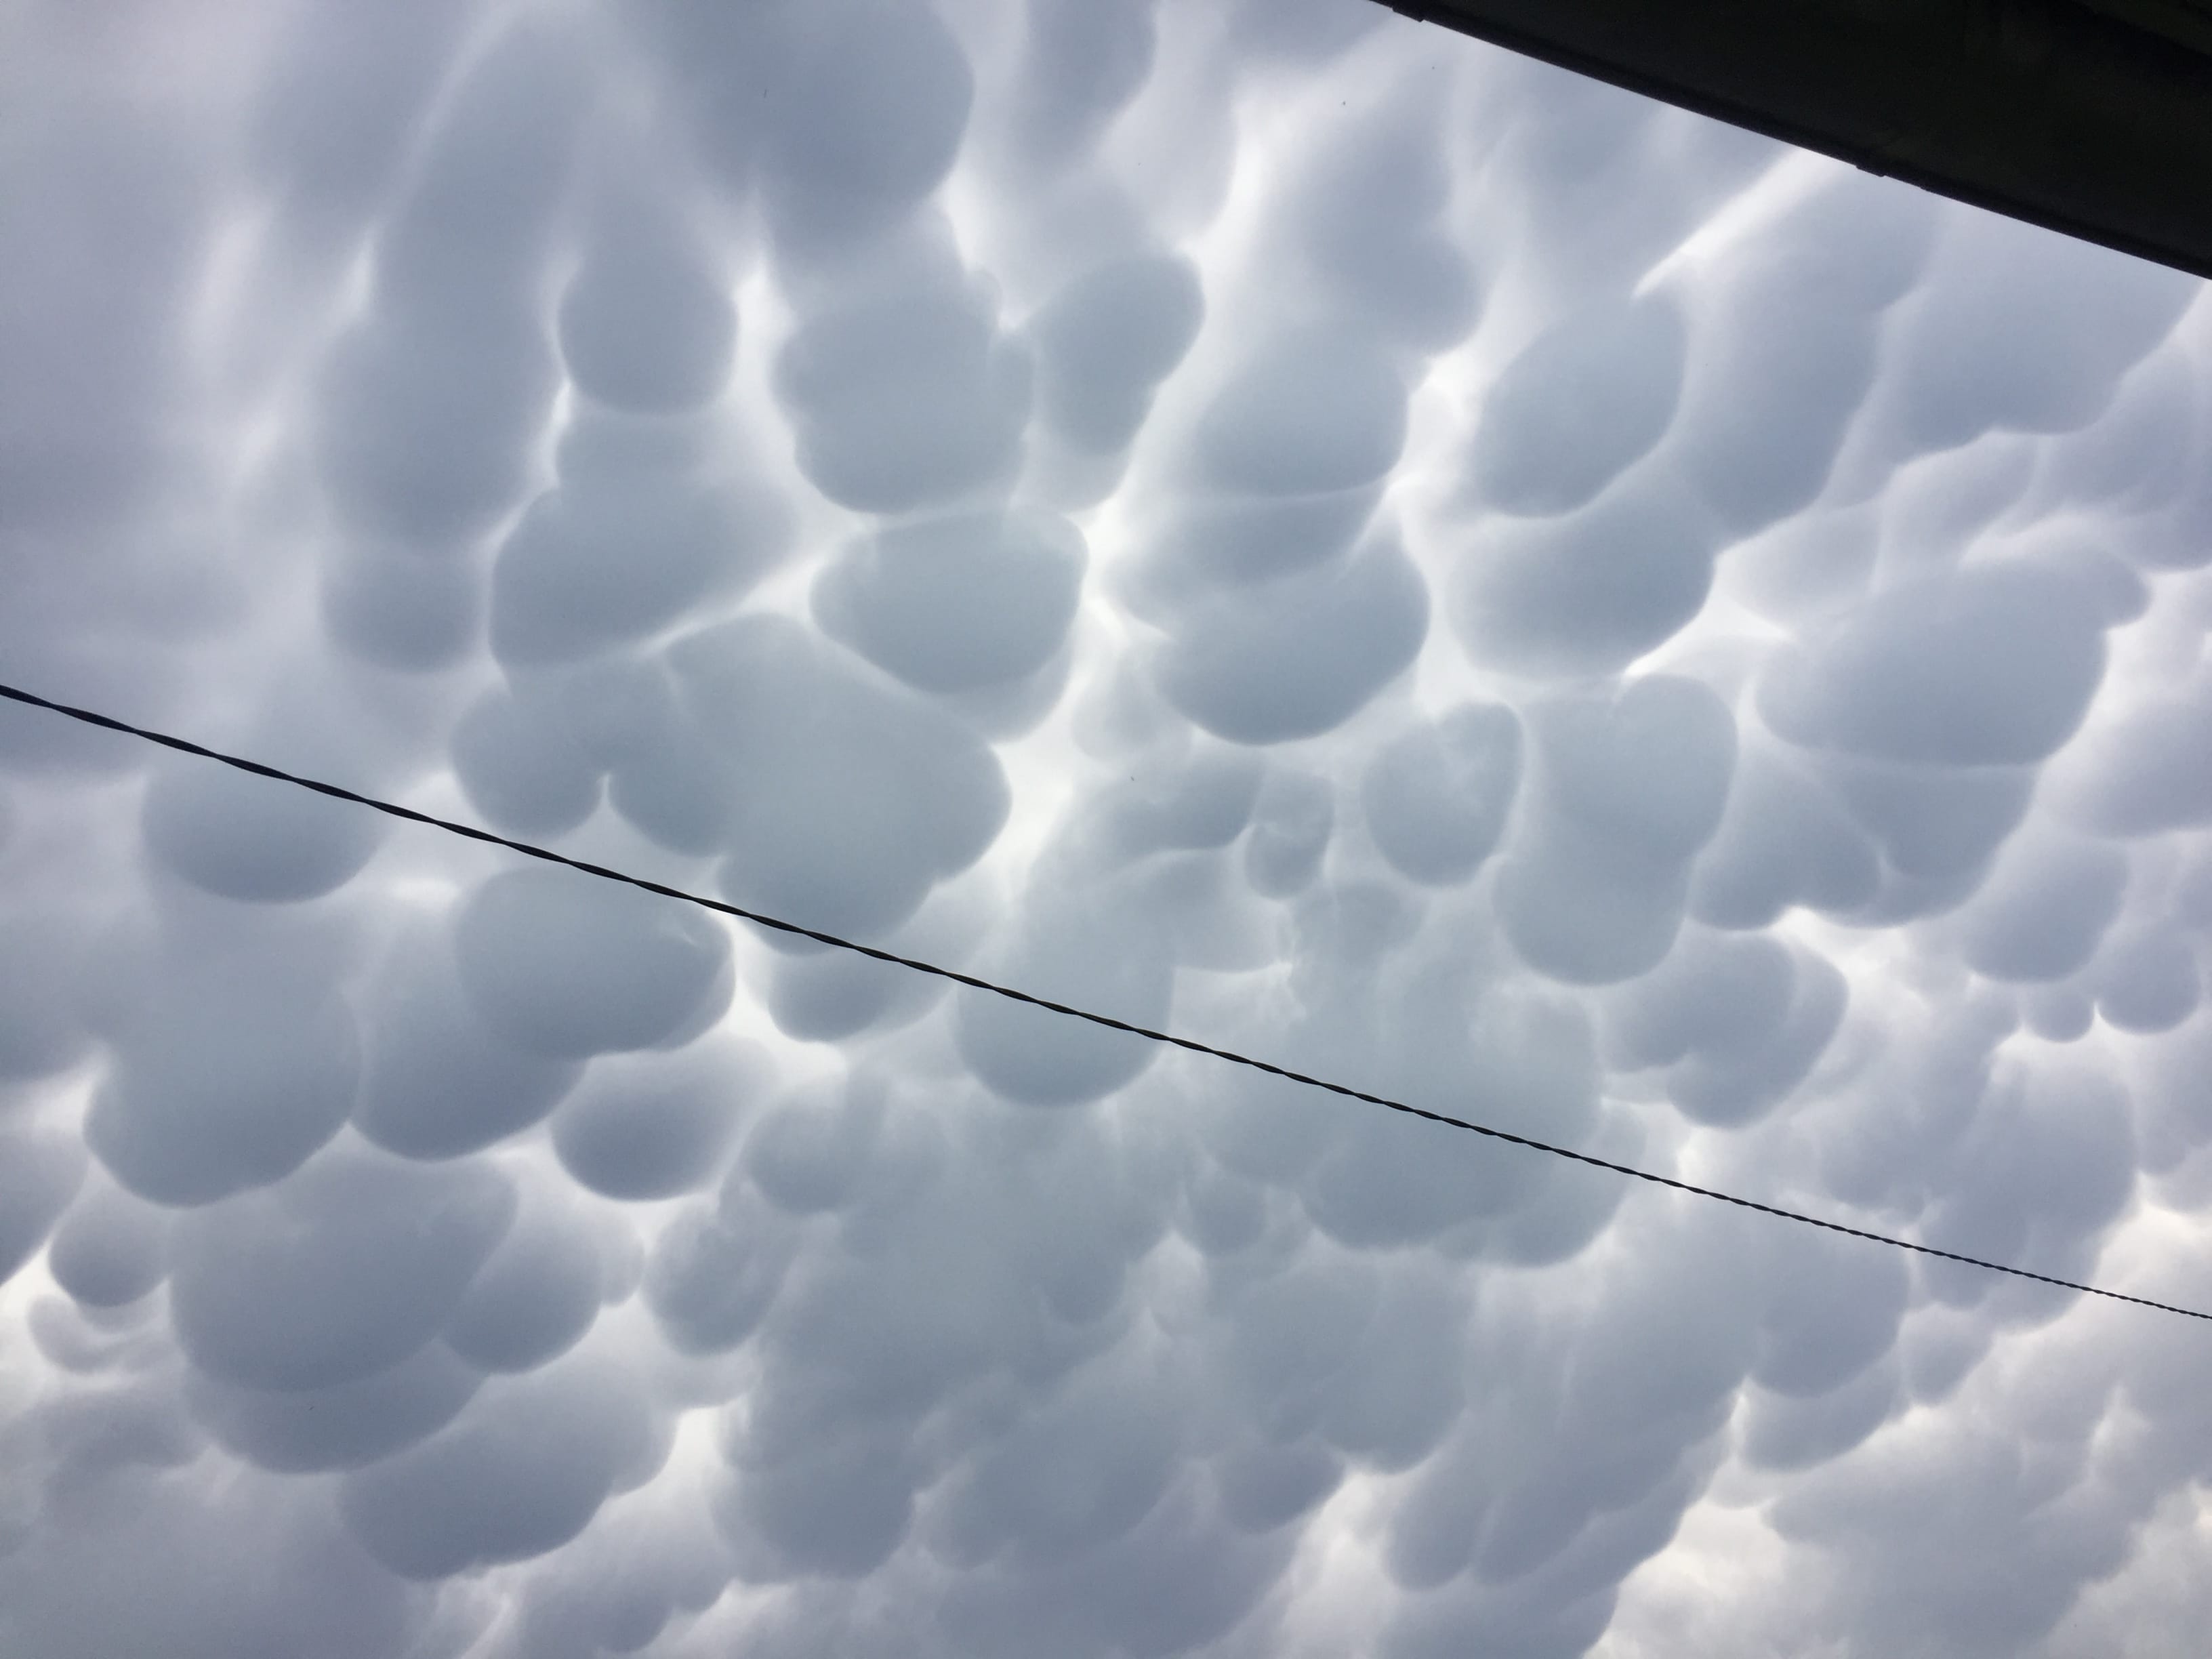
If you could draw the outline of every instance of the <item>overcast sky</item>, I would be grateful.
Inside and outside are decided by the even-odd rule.
[[[1342,0],[16,0],[0,23],[0,679],[767,912],[1596,1155],[2034,1271],[2212,1310],[2212,309],[2196,280],[1996,219]],[[0,1650],[14,1659],[1169,1659],[2200,1655],[2212,1607],[2212,1328],[1819,1233],[1277,1083],[0,704]]]

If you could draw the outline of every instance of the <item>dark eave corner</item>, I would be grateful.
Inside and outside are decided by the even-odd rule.
[[[2212,0],[1378,0],[1396,11],[1960,199],[2203,276],[2212,276]]]

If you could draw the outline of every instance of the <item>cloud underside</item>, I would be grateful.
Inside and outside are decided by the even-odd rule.
[[[58,0],[22,10],[0,193],[0,678],[754,909],[1609,1159],[2051,1275],[2211,1308],[2212,974],[2212,319],[2197,283],[1568,77],[1354,0],[894,0],[511,7],[269,0],[80,14]],[[10,704],[0,707],[0,1649],[36,1658],[1121,1656],[2194,1653],[2212,1411],[2191,1324],[1695,1202],[501,854]]]

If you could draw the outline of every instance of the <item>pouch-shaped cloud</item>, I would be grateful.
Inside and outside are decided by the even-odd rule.
[[[1450,201],[1455,180],[1442,145],[1434,100],[1416,94],[1389,100],[1367,127],[1346,135],[1309,159],[1307,179],[1284,207],[1286,229],[1325,288],[1364,312],[1371,325],[1417,349],[1433,350],[1455,342],[1475,320],[1484,296],[1474,259],[1435,222]]]
[[[441,1345],[431,1344],[396,1364],[359,1379],[309,1389],[267,1389],[243,1387],[196,1371],[185,1386],[194,1417],[222,1446],[248,1463],[277,1473],[327,1472],[366,1466],[390,1456],[441,1429],[475,1395],[484,1374]]]
[[[1451,711],[1438,721],[1401,736],[1376,755],[1363,779],[1362,799],[1370,834],[1391,866],[1413,880],[1440,884],[1462,881],[1471,876],[1499,842],[1516,797],[1522,771],[1522,728],[1510,710],[1501,705],[1469,705]]]
[[[1672,490],[1625,489],[1570,515],[1526,521],[1481,520],[1464,532],[1469,544],[1459,568],[1454,614],[1468,650],[1486,665],[1533,678],[1587,677],[1620,670],[1662,645],[1692,620],[1705,603],[1712,581],[1713,545],[1698,510]]]
[[[9,910],[7,927],[0,931],[0,1077],[15,1082],[46,1076],[66,1069],[85,1052],[89,1040],[78,980],[83,971],[83,918],[21,906]]]
[[[2023,834],[2009,842],[1981,891],[1962,913],[1966,959],[1977,971],[2002,981],[2047,981],[2064,978],[2087,964],[2123,902],[2128,863],[2121,853],[2099,845],[2053,840],[2039,843]]]
[[[1668,1096],[1686,1115],[1700,1123],[1736,1126],[1778,1104],[1806,1078],[1836,1033],[1848,1003],[1848,982],[1823,957],[1790,951],[1768,937],[1693,933],[1682,939],[1659,969],[1638,981],[1616,1000],[1608,1022],[1607,1062],[1620,1071],[1665,1066]]]
[[[2064,433],[2088,422],[2106,405],[2123,373],[2166,336],[2197,291],[2190,277],[2142,262],[2112,263],[2087,244],[2063,240],[2044,244],[2032,228],[1992,216],[1958,216],[1939,253],[1947,278],[1930,283],[1910,314],[1899,371],[1903,434],[1928,448],[1944,447],[1971,441],[1990,428]],[[2100,301],[2092,317],[2080,307],[2086,283],[2097,282]],[[2019,341],[2040,337],[2039,349],[2021,351]]]
[[[2099,741],[2054,772],[2053,784],[2064,792],[2070,809],[2087,827],[2101,833],[2132,836],[2193,827],[2212,818],[2212,782],[2194,762],[2212,746],[2212,714],[2203,702],[2186,697],[2157,701],[2135,708],[2099,736]]]
[[[370,985],[365,1001],[371,1013],[362,1084],[351,1121],[358,1132],[385,1149],[413,1158],[443,1158],[476,1152],[544,1119],[577,1080],[577,1059],[525,1046],[477,1015],[465,992],[450,941],[434,936],[404,937]]]
[[[832,501],[862,511],[892,512],[949,501],[973,489],[1011,477],[1031,402],[1034,374],[1026,346],[999,331],[990,304],[975,292],[948,286],[907,289],[817,315],[793,337],[778,360],[776,378],[797,435],[799,465],[809,481]]]
[[[1388,356],[1373,344],[1346,333],[1316,329],[1285,335],[1253,356],[1216,395],[1196,435],[1195,453],[1200,477],[1213,486],[1264,495],[1340,490],[1371,483],[1388,471],[1402,450],[1404,386]]]
[[[1038,917],[1012,944],[1004,977],[1052,1000],[1067,1002],[1152,1030],[1165,1024],[1173,996],[1173,969],[1159,927],[1139,914],[1110,921],[1111,912],[1102,905],[1090,915],[1048,902],[1037,905]],[[960,994],[958,1027],[963,1054],[981,1079],[1013,1102],[1061,1106],[1096,1099],[1127,1082],[1153,1062],[1156,1047],[1146,1041],[980,992],[965,991]],[[1112,929],[1120,947],[1109,955],[1078,945],[1072,929],[1042,925],[1054,911]]]
[[[659,1234],[646,1273],[642,1293],[665,1340],[681,1355],[714,1354],[734,1349],[750,1337],[776,1297],[795,1249],[795,1238],[763,1206],[726,1204],[689,1206]]]
[[[1190,606],[1176,636],[1161,651],[1156,672],[1168,699],[1204,730],[1237,743],[1266,744],[1314,736],[1342,724],[1412,661],[1426,634],[1429,605],[1425,589],[1399,544],[1384,537],[1330,564],[1209,597]]]
[[[771,504],[735,489],[659,469],[574,475],[533,503],[500,550],[491,587],[490,626],[493,647],[504,665],[521,666],[573,659],[647,635],[720,592],[750,585],[781,553],[784,527]]]
[[[527,1559],[571,1539],[583,1529],[612,1488],[647,1477],[657,1463],[651,1425],[633,1379],[609,1365],[579,1360],[530,1376],[494,1382],[450,1425],[420,1444],[347,1478],[341,1501],[349,1528],[370,1553],[404,1578],[443,1578],[471,1566]]]
[[[1533,968],[1569,982],[1604,983],[1633,976],[1657,965],[1674,941],[1686,898],[1689,860],[1715,832],[1728,796],[1735,752],[1734,725],[1724,706],[1702,684],[1671,677],[1652,676],[1634,680],[1613,696],[1567,701],[1545,708],[1537,727],[1538,803],[1498,878],[1498,910],[1509,938]]]
[[[875,932],[906,920],[936,882],[967,868],[992,843],[1010,805],[1003,772],[994,753],[963,725],[860,670],[809,631],[782,619],[758,616],[690,635],[672,647],[668,659],[695,745],[675,763],[719,776],[728,806],[722,884],[732,899],[789,920],[845,933]]]
[[[2212,1471],[2195,1346],[2167,1316],[1632,1182],[1608,1164],[2173,1306],[2201,1306],[2212,975],[2212,685],[2205,675],[2212,319],[2196,285],[1343,0],[871,0],[103,9],[31,0],[1,177],[0,680],[622,872],[1587,1157],[1469,1134],[4,703],[0,737],[0,1653],[423,1659],[708,1655],[1243,1659],[1256,1654],[2106,1653],[2203,1624],[2193,1487]]]
[[[1469,470],[1470,483],[1484,505],[1514,514],[1553,516],[1584,505],[1663,437],[1680,399],[1686,344],[1684,322],[1668,301],[1653,296],[1563,319],[1526,348],[1499,374],[1486,397]]]
[[[80,1198],[70,1159],[33,1146],[9,1161],[31,1197],[15,1200],[9,1207],[33,1249],[33,1228],[67,1204],[67,1218],[53,1231],[47,1249],[47,1267],[59,1286],[82,1306],[97,1309],[118,1308],[137,1301],[160,1284],[167,1273],[167,1223],[161,1211],[120,1188],[104,1184]]]
[[[730,997],[728,936],[716,921],[696,909],[559,870],[521,870],[494,877],[472,894],[454,921],[453,940],[459,983],[468,1004],[499,1036],[527,1052],[553,1059],[580,1059],[595,1054],[649,1048],[712,1022]]]
[[[617,189],[595,206],[584,258],[562,295],[557,316],[557,340],[569,380],[580,392],[611,407],[639,413],[667,413],[695,407],[714,395],[726,377],[736,340],[737,314],[710,253],[690,230],[676,204],[635,190]]]
[[[1309,774],[1272,771],[1255,805],[1253,827],[1245,839],[1243,865],[1246,879],[1255,891],[1270,897],[1282,898],[1306,886],[1317,872],[1328,846],[1334,823],[1334,803],[1326,783]]]
[[[37,1253],[82,1182],[85,1166],[82,1145],[71,1138],[11,1136],[7,1143],[6,1190],[0,1197],[0,1269],[10,1274]],[[97,1287],[115,1275],[101,1275],[94,1264],[85,1275]]]
[[[1037,355],[1040,414],[1059,434],[1081,448],[1102,452],[1122,448],[1135,436],[1149,411],[1153,387],[1179,362],[1198,333],[1204,309],[1199,272],[1187,258],[1151,252],[1102,264],[1065,284],[1031,319],[1028,329]]]
[[[2073,574],[2027,564],[1996,564],[1920,580],[1881,593],[1806,653],[1782,655],[1760,690],[1760,712],[1776,732],[1796,743],[1883,760],[1947,766],[2021,765],[2045,759],[2073,734],[2105,672],[2103,621],[2095,594]]]
[[[1691,889],[1690,914],[1711,926],[1733,928],[1765,928],[1794,905],[1820,911],[1848,913],[1874,901],[1881,883],[1881,854],[1837,789],[1769,742],[1746,741],[1711,852],[1697,865]]]
[[[149,848],[181,878],[211,892],[233,899],[287,902],[314,897],[340,886],[357,873],[385,836],[386,823],[346,803],[233,769],[196,762],[163,768],[147,792],[143,829]]]
[[[220,1379],[248,1388],[296,1392],[360,1381],[420,1351],[445,1326],[514,1216],[513,1185],[483,1165],[413,1166],[380,1154],[335,1150],[288,1182],[198,1211],[181,1220],[173,1236],[173,1297],[179,1341],[193,1364]]]
[[[825,570],[814,592],[815,617],[825,630],[917,690],[957,693],[1021,678],[1043,668],[1060,647],[1075,616],[1086,552],[1080,533],[1065,520],[1042,514],[957,514],[902,523],[880,532]]]
[[[550,1127],[562,1167],[586,1188],[611,1198],[630,1200],[671,1197],[705,1183],[732,1145],[739,1121],[763,1087],[765,1058],[749,1047],[692,1045],[680,1057],[644,1054],[632,1057],[603,1059],[592,1066],[587,1082],[559,1108]]]
[[[771,203],[783,224],[805,234],[861,227],[927,197],[950,170],[963,137],[974,97],[974,74],[966,54],[945,21],[921,0],[842,0],[838,5],[774,18],[763,40],[775,71],[768,80],[769,125],[763,137]]]
[[[1875,378],[1877,343],[1887,310],[1908,294],[1926,263],[1938,219],[1933,204],[1856,176],[1836,177],[1733,249],[1729,267],[1698,297],[1698,339],[1684,366],[1683,406],[1671,449],[1711,509],[1737,533],[1750,533],[1808,507],[1828,482],[1847,434]]]
[[[275,952],[251,967],[230,961],[217,973],[181,976],[159,997],[132,1005],[112,1036],[112,1063],[85,1122],[85,1137],[120,1183],[143,1196],[168,1205],[200,1205],[277,1180],[295,1170],[339,1132],[352,1106],[362,1066],[357,1019],[330,985],[319,983],[310,957],[287,962]]]
[[[463,715],[452,733],[452,758],[454,772],[471,805],[489,822],[511,835],[555,837],[577,827],[599,807],[603,795],[603,772],[568,720],[562,698],[544,694],[517,696],[504,689],[488,691]]]

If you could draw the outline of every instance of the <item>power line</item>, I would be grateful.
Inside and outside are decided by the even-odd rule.
[[[2194,1319],[2212,1321],[2212,1315],[1950,1251],[1845,1224],[1679,1180],[1315,1077],[1239,1053],[1054,1001],[969,975],[846,939],[352,791],[0,684],[1,697],[386,814],[766,927],[1059,1014],[1212,1058],[1385,1109],[1691,1194],[1845,1236],[2052,1286]]]

